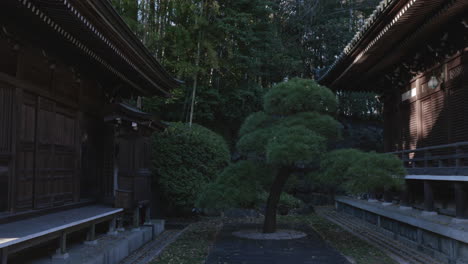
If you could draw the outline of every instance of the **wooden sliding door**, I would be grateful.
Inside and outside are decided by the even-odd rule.
[[[76,148],[77,130],[76,111],[59,105],[53,101],[30,94],[24,93],[20,119],[21,120],[19,149],[17,157],[17,184],[16,207],[20,209],[36,208],[37,209],[60,205],[73,200],[74,190],[73,184],[77,173],[77,158],[78,152]]]

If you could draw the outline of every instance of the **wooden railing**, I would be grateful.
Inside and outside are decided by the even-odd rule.
[[[425,147],[409,150],[403,150],[392,152],[389,154],[395,154],[402,160],[409,174],[422,175],[420,174],[443,175],[468,175],[468,142],[460,142],[435,146]]]

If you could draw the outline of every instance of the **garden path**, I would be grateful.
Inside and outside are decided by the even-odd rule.
[[[307,233],[307,236],[303,238],[286,240],[255,240],[239,238],[231,234],[236,231],[250,229],[260,229],[261,225],[247,224],[226,224],[218,235],[214,245],[207,259],[206,264],[347,264],[349,263],[341,254],[331,247],[324,241],[311,229],[305,226],[297,227],[293,228]],[[279,225],[279,228],[291,229],[291,227]]]

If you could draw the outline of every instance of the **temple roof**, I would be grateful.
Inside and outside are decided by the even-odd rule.
[[[460,18],[467,14],[468,6],[468,1],[464,0],[384,0],[378,6],[359,32],[358,31],[354,37],[344,49],[333,64],[329,67],[323,75],[318,77],[319,82],[334,89],[372,90],[375,83],[370,83],[369,80],[374,80],[376,76],[385,74],[388,69],[400,62],[403,58],[422,45],[435,34],[440,33],[443,29],[452,23],[460,23]]]
[[[122,80],[128,85],[145,95],[151,95],[158,94],[167,96],[173,88],[177,87],[181,83],[169,74],[135,35],[116,12],[108,0],[2,0],[0,8],[7,6],[14,12],[17,19],[21,16],[23,23],[42,23],[42,27],[46,26],[64,41],[71,45],[83,55],[88,57]]]

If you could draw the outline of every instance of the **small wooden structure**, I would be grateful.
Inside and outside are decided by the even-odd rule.
[[[108,105],[106,108],[105,121],[114,125],[114,136],[113,141],[115,158],[114,183],[115,206],[119,208],[123,208],[133,213],[133,225],[138,227],[141,223],[140,214],[144,215],[145,220],[149,220],[150,214],[150,208],[152,177],[150,169],[151,167],[151,136],[153,132],[164,128],[163,124],[152,116],[136,108],[123,103]]]
[[[78,0],[1,0],[0,5],[0,223],[14,222],[32,215],[46,214],[92,203],[113,204],[117,191],[116,187],[115,168],[120,167],[121,186],[132,191],[132,202],[148,201],[148,170],[147,156],[140,160],[142,153],[148,153],[147,135],[158,126],[157,122],[151,123],[151,117],[121,103],[127,99],[139,96],[169,96],[171,90],[180,84],[168,74],[121,19],[107,0],[82,1]],[[117,129],[113,122],[106,122],[106,106],[120,107],[121,120],[133,119],[139,129],[136,136],[129,123],[125,123]],[[116,141],[120,141],[120,152],[116,157]],[[134,181],[130,184],[124,179],[131,176]],[[140,193],[139,188],[146,191]]]

